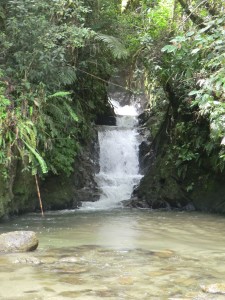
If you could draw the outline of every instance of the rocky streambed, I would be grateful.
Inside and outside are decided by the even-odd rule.
[[[64,249],[63,253],[58,249],[51,249],[44,251],[33,253],[6,254],[0,256],[1,272],[0,270],[1,288],[0,295],[1,299],[18,299],[22,300],[41,299],[98,299],[152,299],[185,300],[192,299],[207,300],[224,299],[225,289],[225,282],[221,282],[207,285],[200,285],[201,277],[201,273],[191,273],[189,268],[186,268],[187,262],[197,264],[200,271],[201,266],[201,262],[192,257],[182,257],[172,250],[167,249],[159,251],[149,251],[141,249],[125,250],[114,250],[92,245],[87,245],[74,248]],[[14,289],[8,289],[12,282],[16,283]],[[213,275],[211,277],[210,281],[214,281]]]
[[[98,300],[102,299],[113,300],[123,299],[148,300],[188,300],[224,300],[224,269],[225,257],[224,253],[225,239],[222,233],[225,227],[224,217],[200,214],[195,212],[154,212],[147,210],[122,209],[110,211],[64,211],[56,213],[49,213],[43,218],[36,214],[27,215],[0,225],[0,232],[7,231],[11,228],[18,231],[26,229],[36,232],[39,240],[39,245],[36,251],[23,253],[19,252],[0,254],[0,278],[1,284],[0,299],[9,300],[44,300],[48,299],[59,300],[71,299],[86,300]]]

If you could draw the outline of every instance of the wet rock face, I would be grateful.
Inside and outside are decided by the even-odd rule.
[[[96,121],[96,125],[104,125],[115,126],[116,124],[116,120],[115,116],[98,116],[97,120]]]
[[[34,251],[38,246],[38,241],[37,237],[35,233],[31,231],[13,231],[15,232],[11,232],[5,233],[0,235],[0,252],[8,253],[11,252],[23,252]]]
[[[94,174],[98,171],[99,167],[98,162],[98,155],[99,151],[98,146],[98,137],[96,129],[94,125],[92,132],[92,137],[88,140],[87,140],[85,145],[83,145],[82,150],[77,156],[74,165],[74,170],[72,174],[68,177],[64,174],[58,175],[52,175],[45,179],[46,180],[42,183],[41,190],[44,208],[46,210],[76,209],[80,207],[82,201],[97,201],[99,197],[99,193],[97,185],[95,181]],[[36,199],[36,203],[38,203],[38,199]]]
[[[145,130],[142,130],[141,132],[142,140],[139,146],[139,168],[140,174],[145,175],[146,175],[151,166],[154,161],[155,157],[154,151],[151,148],[151,142],[147,135]]]
[[[93,202],[98,200],[100,194],[95,177],[95,173],[98,173],[99,169],[99,152],[98,133],[96,127],[92,133],[92,138],[88,145],[85,146],[77,159],[73,177],[73,190],[75,202],[78,203],[77,207],[81,206],[81,202],[86,201],[91,201]]]
[[[154,152],[151,160],[150,158],[150,164],[147,168],[147,170],[139,185],[135,188],[132,195],[131,200],[126,206],[140,208],[162,209],[165,210],[177,209],[182,210],[194,210],[196,205],[193,205],[191,200],[188,196],[184,183],[179,181],[176,175],[176,169],[172,163],[168,164],[167,154],[163,155],[158,155],[158,157],[154,158]]]

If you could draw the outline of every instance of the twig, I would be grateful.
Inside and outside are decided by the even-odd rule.
[[[35,180],[36,184],[37,192],[39,200],[40,207],[41,211],[42,217],[44,217],[43,206],[42,205],[42,201],[40,193],[40,190],[38,182],[37,176],[35,173],[34,177],[35,175]]]

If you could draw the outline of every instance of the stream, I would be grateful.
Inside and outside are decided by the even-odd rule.
[[[112,300],[133,299],[183,299],[225,299],[224,295],[213,295],[202,292],[201,286],[216,283],[224,282],[225,244],[225,218],[220,216],[193,212],[161,212],[145,210],[121,209],[100,211],[72,211],[50,212],[43,218],[37,214],[31,214],[14,219],[0,225],[0,233],[12,230],[33,230],[38,233],[39,247],[35,252],[28,253],[0,255],[0,280],[1,284],[0,293],[0,299],[15,300],[55,299],[59,300],[72,299],[89,300],[108,299]]]

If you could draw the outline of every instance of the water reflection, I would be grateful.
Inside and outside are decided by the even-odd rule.
[[[137,241],[140,234],[140,233],[137,229],[136,231],[137,225],[138,220],[130,220],[130,218],[124,216],[123,218],[113,218],[102,223],[98,228],[96,233],[96,243],[100,245],[103,245],[108,247],[117,248],[136,248],[137,246]],[[119,227],[118,225],[119,222]]]

